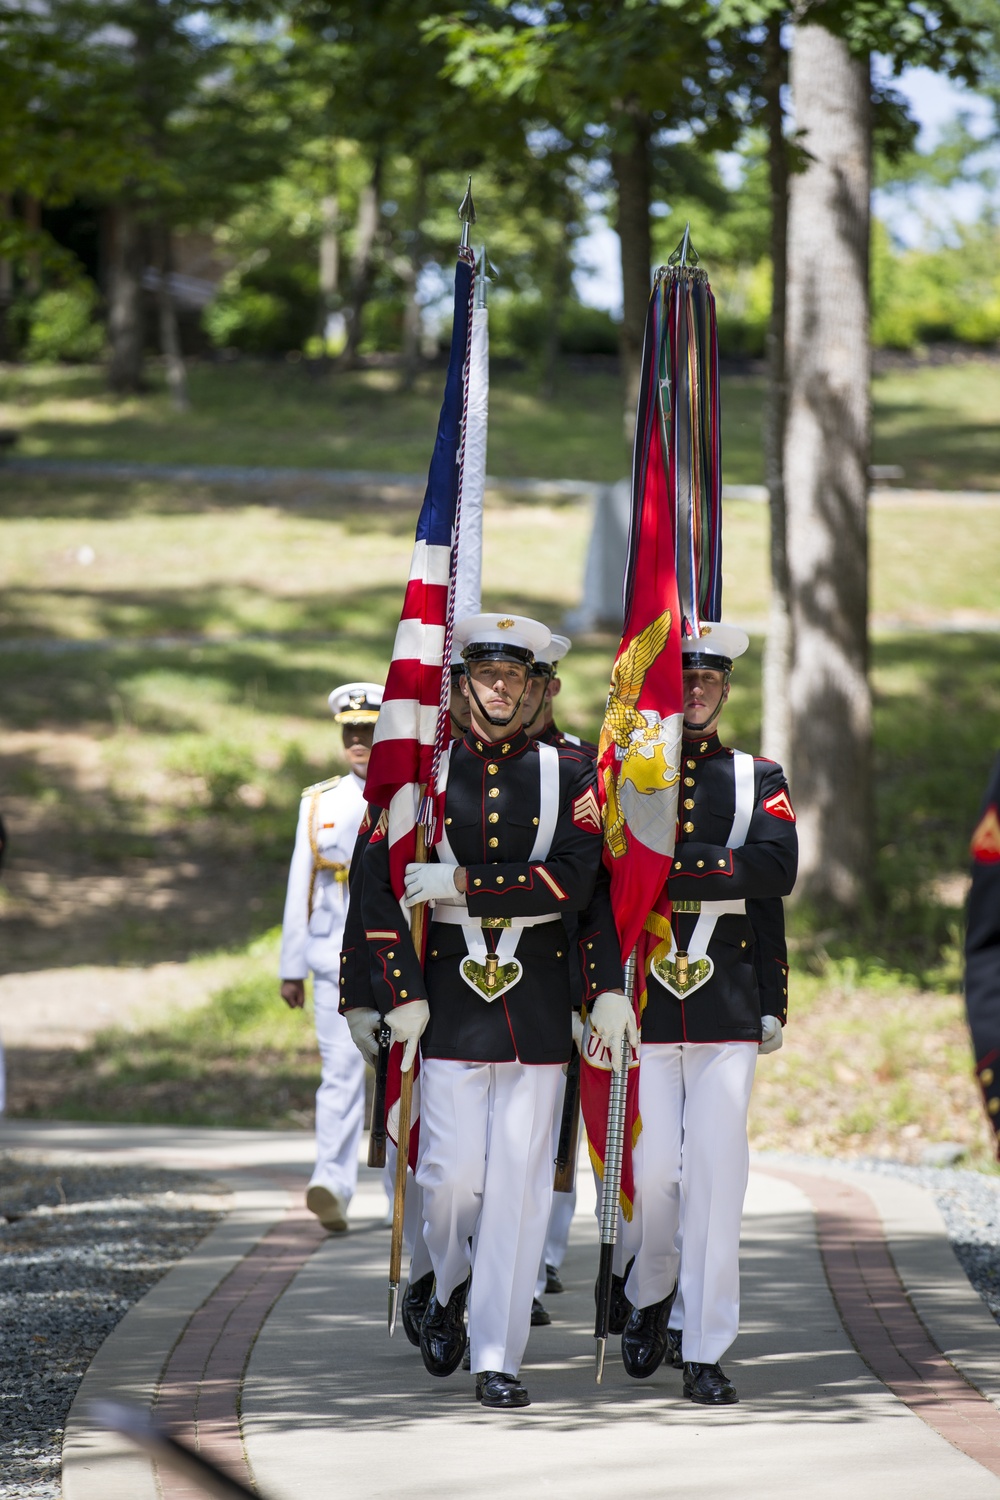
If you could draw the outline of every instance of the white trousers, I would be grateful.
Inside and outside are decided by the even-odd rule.
[[[404,1206],[403,1231],[403,1243],[409,1259],[408,1281],[411,1285],[432,1270],[423,1232],[422,1192],[412,1172],[408,1172]],[[386,1139],[386,1159],[383,1171],[383,1187],[389,1202],[390,1223],[394,1203],[396,1168],[398,1149],[391,1139]]]
[[[519,1063],[473,1064],[430,1058],[422,1063],[420,1133],[417,1180],[423,1192],[424,1235],[436,1279],[436,1296],[443,1303],[473,1270],[468,1306],[472,1371],[495,1370],[517,1375],[530,1331],[531,1305],[552,1202],[552,1119],[562,1075],[561,1065],[527,1066]]]
[[[750,1167],[746,1123],[757,1053],[753,1043],[686,1044],[642,1044],[640,1052],[639,1109],[643,1126],[633,1157],[636,1187],[633,1220],[624,1226],[625,1254],[636,1258],[625,1289],[634,1306],[644,1308],[668,1296],[679,1276],[684,1360],[716,1364],[736,1338],[739,1322],[739,1246],[742,1209]],[[683,1257],[679,1248],[683,1214]]]
[[[567,1250],[570,1228],[576,1205],[576,1182],[571,1193],[553,1192],[552,1202],[544,1245],[538,1273],[534,1295],[539,1298],[543,1296],[547,1279],[546,1266],[551,1265],[557,1269],[562,1265]],[[550,1151],[553,1167],[558,1149],[566,1081],[564,1076],[558,1091],[554,1109]]]
[[[365,1061],[352,1040],[346,1020],[338,1013],[339,987],[335,981],[314,976],[314,1002],[316,1033],[322,1063],[321,1082],[316,1095],[316,1130],[317,1158],[310,1185],[321,1184],[350,1202],[357,1185],[359,1145],[364,1122],[365,1084]]]

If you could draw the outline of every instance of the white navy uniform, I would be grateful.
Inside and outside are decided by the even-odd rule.
[[[321,1083],[316,1096],[317,1158],[310,1185],[322,1185],[348,1202],[357,1188],[358,1150],[364,1120],[365,1062],[353,1042],[346,1020],[339,1012],[339,972],[348,902],[348,869],[365,808],[364,781],[352,773],[307,787],[302,795],[283,918],[280,969],[281,979],[299,979],[313,973],[316,1034],[322,1061]]]

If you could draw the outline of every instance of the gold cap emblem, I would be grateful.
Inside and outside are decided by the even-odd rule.
[[[701,636],[707,636],[712,633],[712,629],[710,625],[702,624],[700,632]]]
[[[507,630],[515,627],[515,622],[513,618],[506,617],[497,621],[497,628],[501,630]]]

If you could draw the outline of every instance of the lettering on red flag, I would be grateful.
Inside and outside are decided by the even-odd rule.
[[[793,823],[797,820],[788,794],[783,788],[782,790],[765,799],[762,805],[765,811],[774,816]]]
[[[1000,863],[1000,820],[996,806],[990,806],[974,832],[970,848],[971,856],[977,864],[991,864]]]

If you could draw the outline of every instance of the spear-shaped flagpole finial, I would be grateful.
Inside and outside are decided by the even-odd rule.
[[[477,270],[475,307],[480,308],[487,308],[488,282],[499,280],[499,274],[488,258],[485,244],[482,244]]]
[[[470,174],[466,191],[458,211],[459,217],[463,225],[461,243],[462,248],[469,248],[471,227],[476,221],[477,217],[472,192],[472,180]]]
[[[690,223],[686,222],[684,235],[672,254],[668,258],[667,265],[682,268],[694,267],[699,264],[700,258],[690,240]]]

